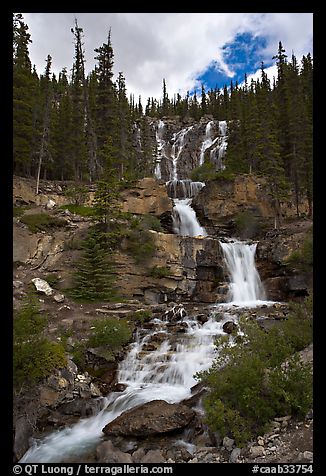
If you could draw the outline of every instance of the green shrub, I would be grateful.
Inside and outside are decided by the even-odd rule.
[[[142,225],[144,229],[153,230],[158,232],[162,232],[163,231],[160,220],[155,216],[150,214],[145,214],[147,215],[142,216]]]
[[[214,180],[216,176],[216,170],[215,166],[212,162],[206,161],[202,164],[202,165],[196,168],[191,171],[191,180],[194,181],[204,181]]]
[[[155,266],[150,270],[149,275],[155,278],[162,278],[166,277],[170,275],[170,269],[166,267],[163,267]]]
[[[65,220],[58,217],[53,216],[46,213],[40,213],[38,214],[32,214],[23,216],[20,221],[28,226],[29,230],[33,233],[44,231],[57,227],[62,227],[67,225]]]
[[[132,317],[132,320],[139,323],[141,325],[152,318],[152,311],[148,310],[139,310],[134,313]]]
[[[36,298],[33,294],[29,294],[20,311],[14,316],[13,327],[13,378],[15,386],[26,384],[27,385],[33,385],[43,378],[49,376],[54,369],[64,367],[66,364],[65,349],[61,344],[50,341],[42,335],[47,321],[45,317],[40,315]]]
[[[66,209],[72,213],[76,215],[79,215],[85,217],[91,217],[95,216],[95,211],[93,207],[81,205],[73,204],[66,204],[68,205],[63,205],[58,208],[65,210]]]
[[[75,185],[77,186],[71,186],[66,188],[64,192],[64,195],[69,198],[71,198],[74,204],[74,205],[78,206],[83,204],[86,200],[88,195],[88,188],[84,186],[80,185]]]
[[[299,361],[294,352],[306,347],[312,341],[312,317],[309,311],[311,305],[308,299],[301,307],[307,309],[299,314],[296,306],[290,314],[288,320],[283,326],[273,327],[267,332],[260,328],[256,322],[240,320],[240,326],[246,337],[235,346],[231,346],[223,340],[217,339],[219,347],[219,355],[210,369],[197,375],[205,384],[209,390],[204,402],[207,423],[215,431],[219,431],[224,435],[231,435],[236,441],[237,445],[242,446],[248,439],[256,436],[265,431],[270,420],[276,416],[297,415],[303,417],[312,405],[312,378],[310,366]]]
[[[110,351],[116,351],[123,345],[129,341],[131,337],[131,331],[126,321],[112,318],[107,319],[102,319],[98,320],[93,324],[95,328],[93,332],[88,341],[88,346],[95,347],[108,346]]]

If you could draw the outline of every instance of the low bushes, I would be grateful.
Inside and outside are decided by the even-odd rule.
[[[246,336],[237,345],[232,347],[224,341],[220,343],[219,355],[211,368],[207,371],[197,375],[209,389],[208,394],[204,401],[207,422],[213,431],[218,431],[223,435],[233,436],[237,445],[242,446],[247,440],[260,434],[267,430],[269,421],[276,416],[293,415],[304,416],[311,407],[312,403],[312,378],[310,366],[301,362],[295,352],[305,348],[312,340],[312,326],[311,303],[309,298],[301,308],[294,306],[285,325],[272,328],[267,333],[259,327],[256,322],[240,320],[241,329]]]
[[[66,366],[65,348],[60,344],[49,340],[44,336],[44,331],[47,321],[45,317],[40,314],[36,298],[31,292],[25,301],[21,310],[14,315],[13,328],[13,378],[15,386],[24,385],[33,385],[43,378],[49,376],[54,369]]]

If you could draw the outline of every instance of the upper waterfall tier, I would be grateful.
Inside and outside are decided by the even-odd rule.
[[[155,178],[166,181],[190,179],[192,170],[203,164],[207,160],[215,164],[216,170],[220,170],[224,168],[224,159],[227,147],[227,122],[214,120],[202,120],[198,122],[188,123],[187,127],[178,121],[170,119],[166,119],[152,122],[151,126],[155,134],[156,148],[154,171]]]
[[[168,196],[173,199],[177,198],[181,199],[188,198],[192,198],[196,196],[199,192],[206,184],[202,182],[193,182],[190,180],[171,180],[166,183]]]

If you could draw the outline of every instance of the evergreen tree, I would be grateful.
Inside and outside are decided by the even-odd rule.
[[[97,235],[94,231],[89,233],[88,237],[83,244],[83,253],[76,266],[78,268],[74,274],[74,285],[71,293],[73,297],[79,300],[92,301],[110,301],[114,296],[112,268],[110,262],[110,254],[102,246],[97,237]]]
[[[32,172],[32,155],[33,151],[32,147],[34,139],[35,109],[37,97],[38,79],[35,70],[32,74],[28,47],[31,42],[30,34],[28,32],[28,26],[24,23],[22,15],[19,13],[14,15],[13,20],[13,149],[14,173],[21,175],[30,176]]]
[[[50,138],[49,134],[50,130],[51,115],[51,111],[53,96],[52,86],[50,78],[51,67],[52,59],[50,55],[48,55],[46,63],[46,68],[44,78],[44,108],[42,124],[42,134],[40,144],[39,158],[38,163],[36,181],[36,195],[39,191],[39,184],[41,168],[45,160],[51,161],[52,157],[50,147]],[[46,178],[46,172],[43,177]]]
[[[169,114],[170,104],[166,88],[166,83],[164,78],[163,80],[163,96],[161,112],[161,117],[166,116]]]
[[[206,95],[205,91],[204,84],[202,84],[201,87],[201,113],[202,115],[206,115],[207,113],[207,108],[208,110],[207,103]]]
[[[72,111],[72,120],[73,126],[71,139],[72,147],[71,153],[75,180],[83,180],[86,171],[87,159],[87,147],[85,129],[85,111],[84,88],[84,69],[81,40],[82,28],[79,27],[75,19],[75,28],[70,30],[73,33],[75,41],[75,61],[73,65],[72,74],[71,99]]]

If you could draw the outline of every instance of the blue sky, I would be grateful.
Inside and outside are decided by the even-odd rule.
[[[162,81],[165,77],[169,97],[178,92],[182,95],[195,89],[200,92],[202,81],[207,88],[229,84],[231,79],[240,83],[244,80],[244,74],[248,73],[248,80],[259,76],[260,65],[263,60],[271,81],[276,72],[273,56],[277,53],[278,41],[282,41],[289,57],[293,50],[299,61],[304,53],[313,52],[313,13],[22,13],[29,28],[33,42],[30,46],[31,63],[36,64],[38,72],[44,72],[46,55],[51,54],[53,61],[53,70],[57,75],[64,66],[70,71],[72,66],[74,51],[73,37],[70,31],[76,15],[80,27],[84,29],[84,43],[87,72],[95,67],[94,50],[105,42],[110,28],[114,56],[114,68],[115,78],[121,70],[126,78],[127,91],[137,98],[140,94],[145,104],[147,97],[155,97],[159,99],[162,95]]]
[[[263,59],[262,51],[266,48],[267,40],[261,36],[255,36],[249,32],[237,34],[233,41],[227,43],[222,47],[223,57],[224,61],[235,74],[230,78],[221,67],[220,69],[218,62],[214,62],[196,79],[204,84],[205,90],[216,87],[223,88],[224,84],[229,85],[232,78],[234,85],[237,80],[240,85],[244,80],[245,74],[249,75],[255,73],[261,67],[261,63]],[[275,63],[271,56],[269,61],[265,59],[264,64],[267,69]]]

